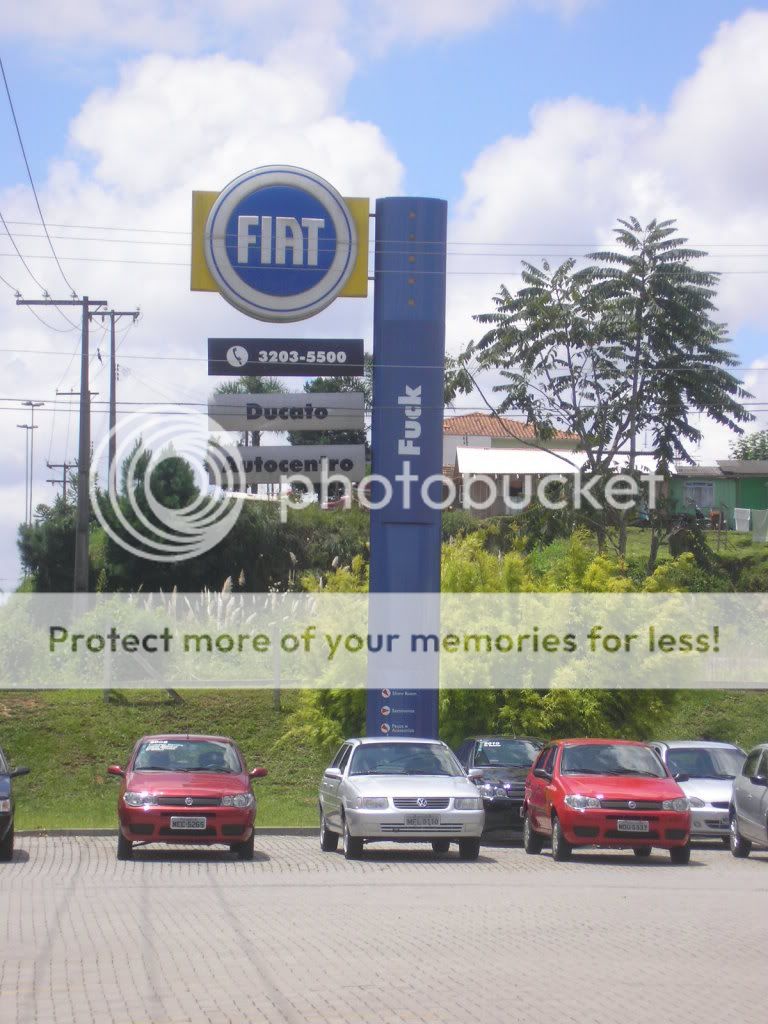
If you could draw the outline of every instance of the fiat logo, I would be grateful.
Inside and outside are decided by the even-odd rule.
[[[636,809],[637,805],[636,801],[632,800],[628,801],[628,808],[631,809]]]
[[[188,806],[192,806],[193,802],[193,800],[190,796],[185,799],[185,805]]]
[[[425,798],[417,798],[416,802],[418,807],[421,808],[426,808],[428,803],[427,799]]]

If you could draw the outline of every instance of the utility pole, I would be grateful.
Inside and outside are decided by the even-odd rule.
[[[117,321],[125,316],[130,316],[135,324],[140,314],[138,309],[134,311],[120,311],[112,310],[93,314],[100,317],[103,324],[105,317],[110,320],[110,379],[109,402],[109,438],[108,461],[108,493],[111,498],[115,497],[117,489],[116,482],[116,383],[117,376],[116,365],[115,325]]]
[[[30,525],[28,513],[29,503],[29,435],[32,428],[27,424],[17,424],[17,428],[26,430],[25,437],[25,524]]]
[[[26,400],[21,404],[30,408],[31,414],[31,425],[29,429],[29,476],[28,521],[31,526],[33,515],[33,494],[34,472],[34,430],[38,428],[34,424],[35,409],[46,404],[41,401]]]
[[[46,463],[48,469],[62,469],[62,479],[47,479],[47,482],[56,485],[61,485],[63,501],[66,503],[68,480],[68,472],[77,463],[71,462],[66,461],[61,464],[56,464]]]
[[[88,588],[89,550],[89,495],[88,482],[90,467],[90,402],[89,379],[89,324],[91,307],[107,306],[107,300],[90,300],[87,295],[79,299],[58,300],[49,298],[38,300],[17,299],[17,305],[36,306],[80,306],[82,311],[80,397],[78,462],[76,530],[74,580],[74,592],[86,592]]]

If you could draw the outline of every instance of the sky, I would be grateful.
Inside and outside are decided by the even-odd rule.
[[[617,217],[677,218],[683,235],[711,254],[701,265],[720,271],[719,316],[729,326],[743,379],[757,400],[768,402],[768,16],[768,4],[715,0],[356,0],[58,0],[4,0],[0,49],[27,156],[62,274],[44,240],[7,100],[0,89],[0,208],[26,266],[0,226],[0,300],[0,433],[0,589],[17,583],[16,529],[24,514],[24,399],[44,401],[35,430],[34,503],[53,499],[47,465],[76,457],[76,402],[59,395],[78,388],[77,330],[56,310],[44,311],[45,326],[14,302],[17,288],[25,298],[67,297],[70,287],[124,310],[141,307],[141,320],[119,335],[120,403],[204,402],[211,388],[205,365],[206,338],[264,331],[214,295],[189,292],[188,274],[191,191],[219,189],[248,168],[279,162],[307,167],[327,178],[344,196],[426,195],[449,201],[448,349],[455,353],[479,333],[472,314],[488,311],[500,284],[519,286],[519,259],[563,258],[609,242]],[[372,300],[344,299],[290,331],[294,336],[371,338]],[[106,401],[108,379],[103,332],[94,327],[92,372],[96,403]],[[729,431],[706,422],[697,461],[728,457]],[[103,406],[96,404],[93,435],[104,431]],[[750,429],[768,426],[763,412]]]

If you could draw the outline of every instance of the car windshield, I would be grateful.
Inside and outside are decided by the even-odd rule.
[[[668,766],[673,773],[685,774],[694,778],[733,778],[740,773],[745,757],[744,752],[735,747],[731,748],[711,748],[692,746],[668,749],[666,759]]]
[[[232,744],[214,740],[193,740],[184,738],[164,740],[148,740],[142,744],[136,756],[133,767],[134,771],[167,771],[241,773],[242,769],[238,755]]]
[[[520,739],[485,739],[477,741],[474,758],[474,766],[479,767],[487,766],[494,767],[530,767],[539,751],[539,746],[531,741]]]
[[[615,775],[630,775],[663,778],[666,774],[662,765],[655,753],[649,747],[626,744],[607,744],[582,744],[564,747],[561,765],[561,774]]]
[[[446,748],[434,744],[420,743],[382,743],[364,744],[357,747],[352,757],[350,768],[350,775],[382,775],[459,776],[465,774],[451,753]]]

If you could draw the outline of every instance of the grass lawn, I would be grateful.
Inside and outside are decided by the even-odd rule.
[[[768,545],[760,544],[753,544],[751,534],[738,534],[732,531],[725,531],[721,533],[714,531],[704,531],[704,536],[708,546],[713,552],[730,561],[746,561],[755,560],[760,561],[768,557]],[[651,530],[631,527],[628,529],[627,548],[627,557],[633,559],[647,559],[650,551]],[[662,543],[659,552],[659,562],[671,558],[668,543]]]
[[[296,706],[297,692],[283,692],[281,713],[273,709],[271,692],[239,691],[184,691],[178,703],[169,699],[164,691],[120,691],[118,703],[104,703],[101,692],[80,691],[24,692],[0,691],[0,744],[13,764],[30,766],[31,774],[16,783],[17,829],[108,827],[116,826],[116,799],[119,781],[105,772],[109,763],[125,764],[136,739],[145,734],[168,732],[214,733],[233,737],[243,752],[249,768],[262,764],[269,769],[269,776],[253,783],[258,805],[257,825],[299,826],[317,824],[317,789],[327,758],[313,750],[302,749],[283,741],[288,713]]]
[[[670,710],[668,717],[656,731],[655,738],[663,740],[675,739],[702,738],[732,742],[747,750],[758,743],[768,741],[768,691],[689,691],[680,694],[677,701]]]

